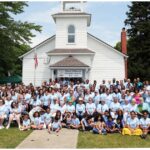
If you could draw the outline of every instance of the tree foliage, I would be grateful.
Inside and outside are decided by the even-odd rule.
[[[30,49],[29,44],[30,42],[31,44],[31,38],[35,36],[32,31],[36,31],[40,32],[41,31],[41,27],[40,26],[33,23],[17,21],[12,16],[20,14],[24,12],[24,7],[28,6],[26,2],[0,2],[0,76],[7,76],[9,71],[12,74],[16,74],[21,73],[21,61],[17,58],[21,55],[26,52]]]
[[[127,18],[125,21],[125,25],[128,27],[127,32],[129,37],[128,44],[128,57],[129,55],[128,62],[128,70],[129,76],[130,78],[141,77],[142,79],[149,80],[150,78],[150,2],[132,2],[130,7],[129,5],[129,11],[125,14],[127,14]]]
[[[115,49],[121,52],[121,42],[117,42],[115,46],[114,47]]]

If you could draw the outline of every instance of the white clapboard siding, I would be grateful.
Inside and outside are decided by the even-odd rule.
[[[86,18],[82,18],[78,17],[80,18],[62,18],[56,19],[56,48],[87,48],[87,20]],[[70,25],[74,25],[75,27],[75,44],[68,44],[68,26]]]
[[[93,49],[91,50],[95,51],[95,55],[93,60],[92,67],[90,73],[90,81],[97,80],[98,83],[101,83],[103,79],[108,80],[113,80],[111,79],[116,78],[118,80],[123,80],[125,76],[124,59],[125,58],[121,55],[117,53],[107,46],[101,42],[99,42],[95,39],[88,35],[88,48]]]
[[[41,84],[44,80],[48,81],[50,79],[51,75],[50,69],[49,68],[49,64],[45,64],[43,60],[47,58],[47,56],[46,52],[53,50],[55,47],[55,38],[48,40],[46,44],[39,46],[41,47],[36,48],[36,50],[38,61],[38,66],[35,70],[34,61],[34,51],[33,51],[27,55],[23,57],[23,66],[22,71],[23,83],[26,85],[30,84],[28,83],[33,83],[34,85],[34,75],[35,77],[35,83],[36,81],[35,85],[41,85]]]

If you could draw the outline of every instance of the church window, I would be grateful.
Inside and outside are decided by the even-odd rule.
[[[73,25],[69,25],[68,30],[68,43],[75,43],[75,27]]]

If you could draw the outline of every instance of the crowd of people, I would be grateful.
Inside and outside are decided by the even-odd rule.
[[[55,132],[59,132],[63,128],[73,129],[77,129],[83,131],[89,131],[95,134],[100,134],[104,135],[114,133],[119,133],[123,135],[139,135],[142,139],[146,138],[150,131],[150,81],[141,82],[139,77],[132,82],[128,79],[117,81],[114,78],[113,81],[107,81],[103,80],[101,84],[98,84],[95,80],[92,84],[89,80],[83,81],[73,81],[57,80],[53,81],[45,82],[39,87],[35,87],[31,84],[27,86],[23,84],[14,84],[0,85],[0,129],[4,128],[9,129],[13,124],[17,123],[19,130],[25,131],[30,129],[39,130],[47,129],[48,133]]]

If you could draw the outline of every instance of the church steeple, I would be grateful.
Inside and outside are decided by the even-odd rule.
[[[84,10],[84,5],[85,1],[61,1],[61,12],[66,12],[64,13],[71,12],[73,13],[74,11],[75,13],[79,12],[83,12]]]
[[[90,26],[91,18],[91,14],[84,12],[84,1],[62,1],[61,4],[61,10],[57,13],[52,15],[53,18],[56,24],[56,42],[55,44],[56,48],[87,48],[87,27]]]

